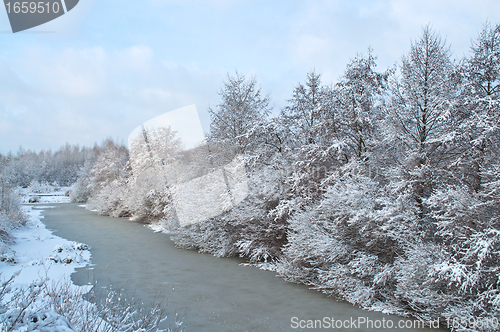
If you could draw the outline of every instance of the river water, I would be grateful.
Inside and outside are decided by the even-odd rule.
[[[122,288],[146,304],[152,303],[159,294],[168,299],[169,325],[173,322],[174,312],[185,313],[184,324],[187,332],[195,331],[212,332],[234,331],[238,332],[249,331],[391,331],[386,328],[373,328],[380,326],[388,326],[388,320],[392,321],[394,327],[405,323],[408,328],[413,322],[399,317],[362,310],[342,301],[337,301],[305,286],[286,282],[275,276],[275,273],[241,265],[245,261],[237,258],[217,258],[210,255],[175,248],[168,235],[154,232],[142,224],[128,220],[100,216],[75,204],[52,204],[58,207],[42,211],[43,222],[59,236],[90,245],[93,265],[80,269],[72,275],[73,282],[79,285],[86,285],[96,280],[99,288],[110,285],[114,288]],[[316,324],[317,329],[299,328],[307,326],[308,320],[322,320],[322,329]],[[329,328],[325,321],[331,322],[331,318],[344,321],[341,328]],[[407,331],[445,331],[436,329],[403,328]]]

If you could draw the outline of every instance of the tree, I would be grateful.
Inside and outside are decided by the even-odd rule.
[[[372,50],[369,48],[367,56],[362,55],[358,55],[350,61],[340,82],[336,84],[334,92],[336,114],[341,137],[345,139],[351,150],[358,159],[364,159],[373,142],[376,129],[377,120],[379,120],[381,112],[377,104],[377,99],[384,91],[387,87],[387,82],[390,71],[383,73],[377,73],[374,69],[376,66],[376,57],[372,55]]]
[[[153,169],[157,173],[163,173],[163,167],[171,163],[180,152],[180,140],[175,137],[176,132],[169,127],[161,127],[157,128],[151,128],[143,131],[143,134],[137,137],[132,143],[130,150],[130,162],[135,176],[145,172],[149,169]]]
[[[396,77],[392,83],[392,93],[389,117],[389,121],[394,120],[395,132],[393,146],[399,150],[392,154],[403,167],[401,169],[404,181],[410,186],[410,194],[417,204],[420,219],[424,217],[423,199],[430,194],[435,170],[446,160],[445,153],[450,152],[453,147],[449,142],[453,139],[453,109],[454,88],[452,79],[453,69],[449,49],[441,38],[427,26],[423,30],[422,35],[418,41],[412,44],[409,54],[403,57],[400,69],[400,77]]]
[[[128,151],[125,146],[117,144],[112,139],[108,139],[102,143],[102,149],[91,170],[88,188],[90,189],[91,195],[88,201],[88,206],[92,209],[98,210],[100,214],[115,216],[124,216],[129,214],[129,210],[124,204],[124,199],[127,195],[125,175],[126,177],[126,167],[128,160]]]
[[[187,167],[182,168],[174,164],[175,159],[180,159],[181,155],[180,140],[175,137],[176,132],[169,127],[161,127],[157,128],[151,128],[143,131],[143,135],[138,136],[132,143],[130,154],[130,163],[131,169],[129,173],[129,178],[127,183],[127,187],[130,193],[126,199],[127,205],[130,209],[135,220],[160,219],[170,213],[172,208],[169,186],[173,185],[178,174],[189,173]]]
[[[221,103],[217,105],[215,109],[209,108],[209,113],[211,117],[211,128],[210,139],[217,141],[225,141],[237,145],[241,152],[245,152],[249,143],[245,135],[255,122],[259,121],[266,117],[270,111],[269,103],[270,97],[261,95],[261,89],[257,87],[257,82],[255,77],[248,79],[243,75],[236,72],[235,76],[228,75],[223,87],[219,93],[222,99]]]
[[[471,45],[472,57],[466,60],[466,69],[465,74],[471,85],[471,92],[476,95],[481,96],[498,96],[500,93],[500,23],[493,27],[487,22],[483,25],[483,29],[480,33],[478,39]]]
[[[464,179],[467,185],[472,188],[475,192],[479,192],[484,181],[483,175],[486,164],[491,164],[492,160],[487,160],[488,155],[492,156],[492,152],[497,151],[498,137],[498,125],[500,97],[500,25],[492,26],[487,22],[480,33],[477,40],[473,42],[471,49],[472,55],[464,60],[461,70],[463,81],[463,87],[461,97],[466,118],[462,126],[462,138],[464,142],[463,165],[465,174]]]
[[[459,73],[461,78],[460,103],[462,120],[457,132],[460,152],[452,163],[454,176],[458,183],[445,185],[430,196],[426,203],[432,208],[432,216],[436,223],[438,232],[446,246],[449,256],[442,262],[438,277],[456,289],[456,294],[469,301],[474,302],[472,314],[478,316],[486,312],[494,316],[500,312],[497,300],[500,293],[500,282],[498,278],[500,257],[500,194],[498,188],[500,177],[500,125],[499,119],[500,99],[500,25],[493,26],[486,22],[478,37],[472,44],[470,57],[464,59]]]
[[[299,145],[312,144],[317,143],[319,134],[320,125],[324,115],[329,113],[329,107],[331,107],[329,90],[321,85],[321,76],[313,71],[307,74],[307,80],[305,85],[300,84],[294,89],[292,98],[288,101],[289,105],[283,110],[281,115],[285,123],[289,128],[292,134]]]

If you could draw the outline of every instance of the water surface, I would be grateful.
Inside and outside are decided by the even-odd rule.
[[[110,284],[114,287],[124,288],[129,294],[133,294],[147,304],[152,302],[159,293],[168,299],[169,323],[173,322],[173,312],[187,313],[184,319],[186,331],[220,332],[229,331],[390,331],[390,329],[360,328],[326,328],[318,329],[296,328],[302,319],[302,326],[306,326],[308,320],[339,320],[362,319],[383,322],[391,319],[395,327],[402,318],[359,309],[346,302],[336,300],[305,286],[285,282],[272,272],[242,265],[243,259],[233,258],[217,258],[210,255],[175,248],[168,235],[154,232],[140,223],[125,219],[100,216],[75,204],[55,204],[57,208],[43,210],[43,222],[60,237],[89,244],[91,248],[93,266],[82,268],[71,276],[75,284],[84,285],[97,280],[100,288]],[[408,329],[404,331],[439,331],[436,329]]]

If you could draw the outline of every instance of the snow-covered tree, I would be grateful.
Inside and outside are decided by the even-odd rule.
[[[498,267],[500,260],[500,210],[498,185],[500,180],[500,152],[499,112],[500,106],[498,89],[500,76],[500,31],[498,25],[493,27],[487,22],[471,48],[471,56],[465,59],[460,72],[462,80],[460,99],[463,120],[458,129],[458,153],[450,168],[456,181],[449,185],[444,184],[427,199],[427,204],[432,210],[432,214],[437,226],[438,235],[441,236],[449,254],[441,264],[436,266],[435,277],[454,287],[454,292],[464,300],[474,304],[468,313],[469,316],[497,315],[500,311],[500,284],[497,277],[499,272]]]
[[[320,136],[321,123],[331,116],[330,108],[332,107],[330,90],[321,84],[321,75],[313,71],[307,73],[307,79],[305,85],[300,83],[295,88],[293,92],[292,98],[288,100],[288,105],[282,111],[281,117],[295,139],[299,145],[311,144],[318,143]]]
[[[126,183],[126,172],[125,167],[128,160],[128,150],[123,146],[117,144],[109,138],[103,144],[102,151],[98,157],[91,171],[89,188],[91,192],[91,196],[88,201],[88,206],[93,209],[104,215],[121,216],[130,215],[130,210],[124,203],[127,196]]]
[[[488,22],[486,22],[476,41],[471,45],[472,56],[466,60],[466,69],[465,74],[468,80],[471,84],[471,92],[477,96],[496,96],[500,95],[500,24],[493,26]]]
[[[389,108],[388,121],[393,121],[392,131],[388,134],[393,150],[391,154],[401,166],[400,170],[402,179],[401,185],[407,188],[407,192],[417,204],[420,218],[425,217],[426,211],[422,201],[431,194],[433,182],[436,178],[436,170],[447,162],[446,153],[452,153],[454,134],[456,127],[454,120],[454,82],[452,78],[454,70],[450,55],[449,48],[441,38],[427,26],[423,30],[420,39],[413,43],[409,53],[403,57],[398,76],[392,81],[392,94]]]
[[[26,188],[33,182],[44,182],[52,184],[56,181],[58,185],[65,186],[71,186],[76,180],[80,169],[86,161],[94,160],[96,153],[95,149],[91,149],[74,145],[67,144],[55,152],[50,150],[37,152],[20,148],[16,155],[11,153],[4,157],[4,174],[9,180],[12,185],[19,186]]]
[[[498,126],[500,99],[500,25],[492,26],[487,22],[480,33],[477,40],[473,42],[471,49],[471,56],[464,60],[460,73],[462,77],[462,84],[461,99],[465,120],[461,127],[463,146],[463,153],[460,165],[463,169],[463,179],[465,184],[478,193],[481,189],[485,167],[493,162],[491,158],[496,154],[499,135]]]
[[[177,177],[170,173],[180,172],[179,170],[172,166],[176,160],[180,158],[180,141],[175,138],[175,132],[169,127],[144,129],[143,135],[138,136],[132,143],[130,154],[130,170],[128,174],[127,186],[130,194],[127,198],[127,204],[131,211],[132,216],[137,220],[160,219],[173,212],[169,188],[172,184],[172,179]],[[187,173],[187,168],[183,170]]]
[[[143,131],[143,135],[138,136],[132,143],[130,148],[131,162],[131,166],[136,174],[140,174],[148,169],[153,168],[160,172],[164,166],[171,163],[175,160],[175,156],[180,152],[180,141],[175,138],[175,132],[169,127],[161,127],[159,128],[151,128]]]
[[[222,100],[214,109],[210,108],[208,110],[211,117],[211,128],[210,139],[217,141],[227,141],[240,147],[241,152],[245,152],[246,148],[249,143],[245,136],[255,122],[261,121],[269,114],[270,108],[269,104],[270,100],[270,96],[262,96],[261,90],[257,85],[257,81],[255,77],[248,79],[242,74],[237,72],[234,76],[228,74],[227,79],[219,93]]]
[[[96,191],[103,187],[107,184],[118,179],[123,176],[124,167],[128,159],[128,150],[123,146],[118,145],[112,140],[109,139],[104,142],[103,150],[97,159],[92,171],[92,182],[91,187],[92,191]]]
[[[338,135],[343,138],[355,157],[359,159],[363,159],[367,158],[367,152],[371,151],[375,142],[380,137],[376,137],[377,127],[381,119],[381,112],[379,99],[387,87],[388,76],[390,72],[382,73],[375,72],[376,63],[376,59],[370,48],[366,56],[359,54],[353,59],[348,64],[344,74],[339,82],[335,85],[334,92],[337,126],[339,131]]]

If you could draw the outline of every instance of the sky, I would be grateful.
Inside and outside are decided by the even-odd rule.
[[[342,74],[349,60],[371,47],[377,58],[378,70],[382,71],[396,64],[409,49],[412,41],[418,39],[423,26],[429,25],[447,41],[456,59],[464,58],[485,22],[500,23],[500,0],[309,0],[80,0],[76,7],[64,15],[41,26],[13,34],[5,10],[0,7],[0,153],[17,152],[20,147],[36,151],[58,148],[66,143],[90,146],[109,137],[125,143],[130,132],[142,123],[163,113],[192,104],[196,105],[204,131],[208,132],[210,119],[207,109],[220,103],[219,92],[227,75],[237,72],[256,77],[263,93],[270,94],[275,113],[285,106],[295,86],[304,81],[308,72],[314,70],[322,75],[323,84],[334,84]]]

